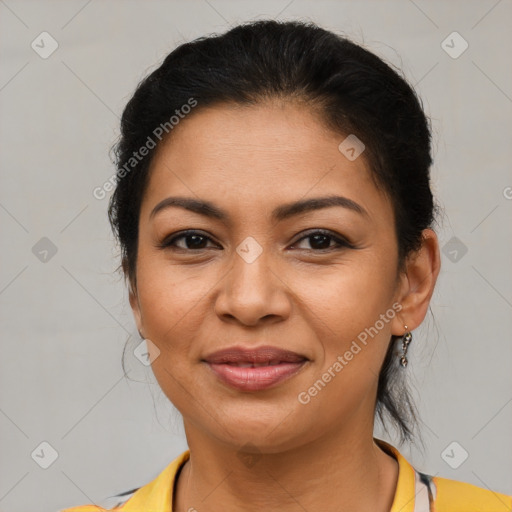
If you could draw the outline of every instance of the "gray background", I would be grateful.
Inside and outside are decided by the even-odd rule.
[[[402,446],[401,450],[420,470],[512,494],[512,319],[511,146],[512,74],[509,57],[512,52],[511,1],[236,1],[26,1],[0,0],[0,109],[1,185],[0,191],[1,251],[0,282],[1,353],[0,362],[0,511],[5,512],[52,512],[62,507],[94,502],[148,482],[186,448],[179,414],[167,403],[148,370],[132,354],[138,340],[122,279],[115,272],[118,254],[106,218],[107,199],[96,200],[91,193],[115,172],[108,152],[117,135],[119,115],[139,80],[181,41],[223,30],[238,22],[259,18],[307,19],[347,35],[403,69],[420,94],[433,123],[435,156],[432,186],[444,211],[438,230],[443,252],[443,267],[427,321],[415,332],[409,369],[423,422],[425,449]],[[58,42],[58,49],[45,60],[30,46],[34,40],[47,51],[51,43],[38,36],[45,30]],[[124,379],[120,360],[125,340],[132,336],[128,361],[131,380]],[[452,56],[463,48],[462,39],[446,38],[456,30],[470,46],[457,59]],[[46,470],[39,466],[52,461],[48,442],[59,456]]]

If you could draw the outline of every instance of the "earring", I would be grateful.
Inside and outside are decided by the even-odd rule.
[[[406,331],[402,337],[402,355],[400,358],[400,362],[401,366],[405,368],[407,366],[408,362],[406,355],[407,353],[408,347],[410,343],[412,340],[412,333],[407,331],[408,327],[404,324],[405,331]]]

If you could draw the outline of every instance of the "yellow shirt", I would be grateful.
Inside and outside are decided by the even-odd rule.
[[[415,470],[396,448],[381,440],[375,439],[376,443],[398,461],[399,469],[398,481],[394,498],[390,512],[512,512],[512,497],[466,483],[444,478],[426,475]],[[115,510],[119,512],[172,512],[173,490],[176,477],[179,470],[189,458],[190,453],[188,449],[175,459],[151,482],[128,495],[118,497],[111,508],[100,508],[94,504],[66,509],[60,512],[99,512],[103,510]]]

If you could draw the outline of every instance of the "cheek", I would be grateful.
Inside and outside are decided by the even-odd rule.
[[[162,390],[172,403],[180,410],[186,410],[195,391],[192,385],[194,374],[190,366],[197,348],[194,343],[205,317],[205,304],[204,297],[210,285],[204,275],[200,278],[193,278],[178,270],[177,266],[163,265],[154,260],[145,264],[141,260],[138,276],[140,280],[139,293],[145,336],[155,343],[161,353],[152,363],[152,370]]]
[[[343,338],[374,323],[391,305],[394,292],[394,280],[393,265],[387,262],[379,261],[369,255],[354,258],[351,262],[334,267],[328,272],[324,269],[302,274],[299,282],[297,274],[294,278],[295,288],[314,315],[327,329],[331,329],[333,334],[338,334]]]
[[[139,255],[137,274],[139,298],[140,302],[144,335],[157,345],[160,355],[152,362],[152,370],[161,388],[174,405],[180,410],[187,410],[196,401],[191,398],[196,395],[200,396],[205,391],[196,389],[196,378],[197,362],[204,349],[201,340],[210,339],[215,333],[211,327],[219,328],[218,319],[213,318],[212,293],[226,271],[221,272],[210,267],[179,265],[172,264],[162,255],[143,248]]]
[[[142,251],[139,257],[137,276],[139,297],[143,322],[149,335],[152,334],[157,342],[171,341],[178,338],[177,334],[192,323],[204,306],[205,298],[214,283],[211,273],[171,264],[162,255],[148,254]],[[196,329],[199,324],[195,323]]]
[[[367,253],[353,260],[352,264],[336,268],[331,274],[323,276],[321,280],[311,278],[300,285],[308,307],[304,309],[302,314],[308,315],[313,334],[319,341],[319,374],[329,370],[339,376],[330,387],[332,391],[340,386],[344,387],[349,380],[354,392],[358,387],[361,393],[373,386],[388,347],[391,334],[391,322],[398,312],[393,303],[395,276],[395,263],[390,252],[391,257]],[[343,370],[338,364],[335,370],[331,367],[337,362],[343,365]]]

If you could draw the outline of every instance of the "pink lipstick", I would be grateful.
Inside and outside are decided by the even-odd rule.
[[[232,387],[244,391],[258,391],[273,387],[298,373],[308,360],[305,356],[289,351],[270,346],[265,346],[254,349],[244,349],[240,347],[233,347],[216,352],[203,359],[220,380]]]

